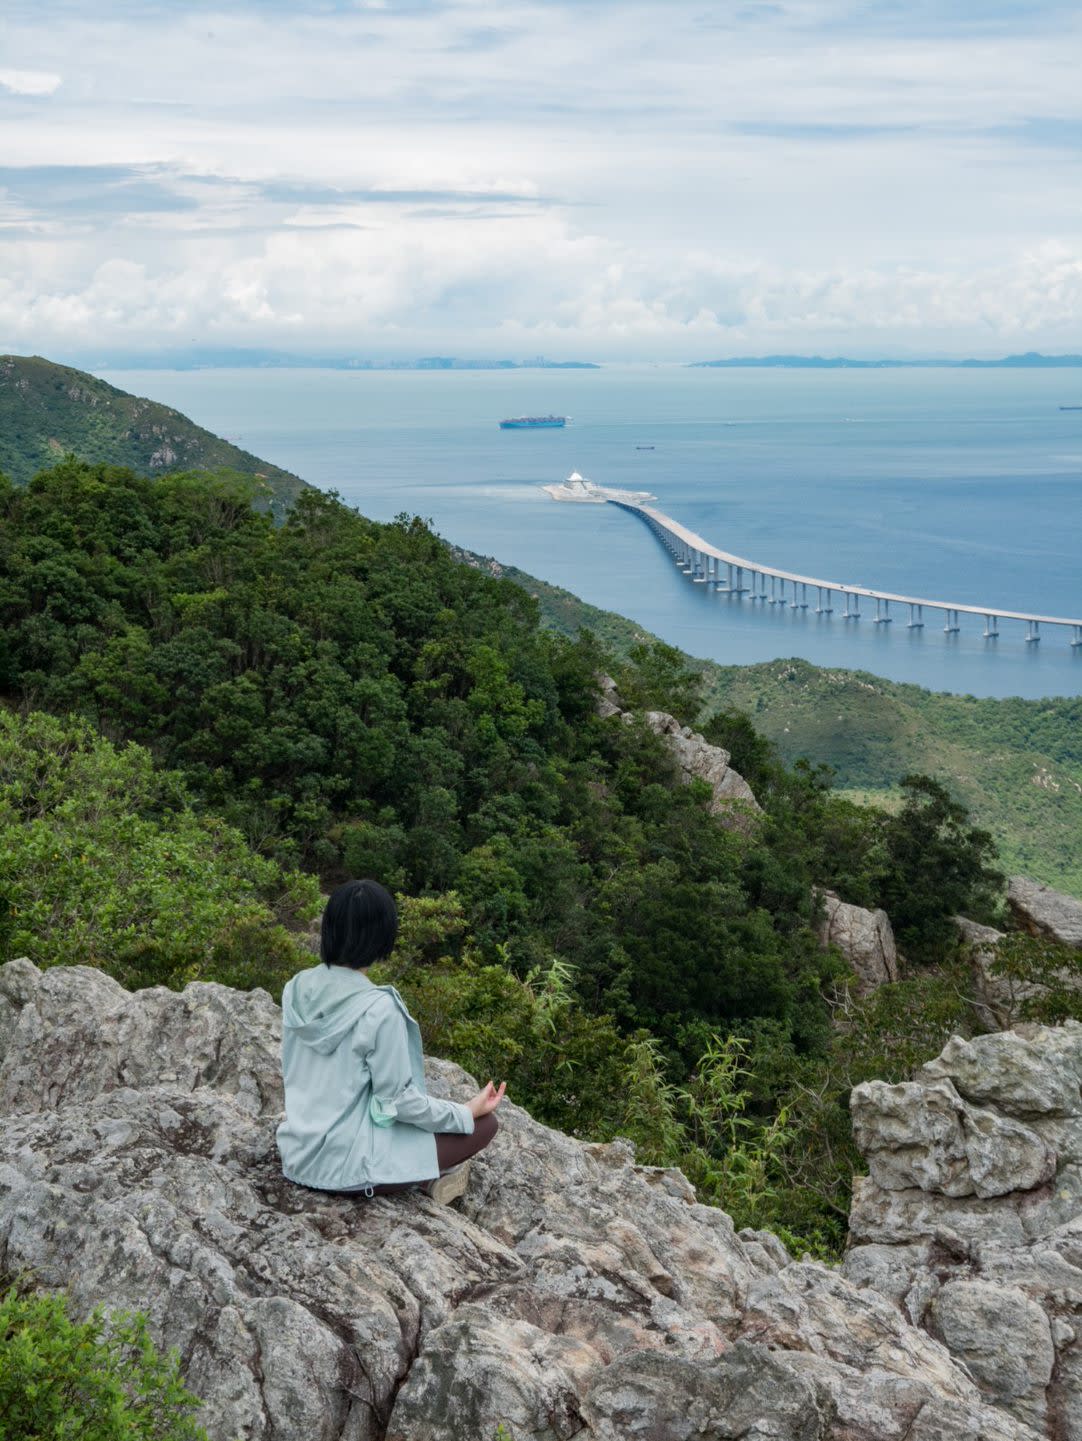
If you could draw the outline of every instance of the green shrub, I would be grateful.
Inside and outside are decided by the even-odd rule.
[[[176,1352],[161,1357],[148,1335],[144,1316],[119,1312],[107,1316],[100,1307],[84,1322],[72,1321],[63,1295],[28,1293],[13,1285],[0,1298],[0,1441],[156,1441],[206,1441],[206,1434],[192,1419],[201,1404],[180,1381]]]
[[[150,754],[141,745],[114,746],[81,720],[0,712],[0,894],[4,897],[0,960],[24,953],[39,964],[96,964],[132,987],[160,983],[178,986],[192,979],[216,979],[239,985],[276,985],[298,967],[302,954],[281,922],[296,922],[314,913],[319,899],[317,883],[253,853],[241,834],[221,820],[197,813],[177,775],[155,770]]]

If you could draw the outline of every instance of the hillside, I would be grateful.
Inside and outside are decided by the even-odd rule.
[[[1035,701],[980,699],[931,692],[859,672],[823,670],[797,659],[741,667],[694,661],[705,677],[706,711],[729,706],[746,711],[787,762],[802,757],[834,767],[838,786],[859,799],[891,806],[899,779],[909,771],[923,771],[944,781],[996,840],[1005,870],[1021,872],[1082,895],[1082,863],[1077,841],[1082,832],[1082,742],[1078,740],[1082,701],[1068,698]],[[264,478],[272,491],[268,507],[280,520],[306,483],[207,432],[173,409],[125,393],[85,373],[38,358],[0,357],[0,470],[22,483],[66,453],[151,474],[225,468]],[[545,627],[569,636],[588,625],[608,651],[621,658],[652,637],[631,620],[586,604],[570,593],[498,562],[457,551],[459,557],[514,582],[537,600]]]
[[[1005,871],[1019,871],[1082,896],[1082,698],[993,699],[934,692],[857,671],[823,669],[796,658],[746,666],[727,666],[696,660],[706,679],[706,711],[732,706],[746,712],[787,763],[802,757],[834,768],[837,786],[859,800],[890,806],[896,802],[898,781],[909,772],[920,771],[941,780],[969,809],[975,822],[993,834]],[[609,650],[624,656],[653,637],[624,617],[589,606],[569,593],[512,568],[496,568],[538,600],[546,626],[568,635],[587,625]]]
[[[89,462],[125,466],[150,475],[190,470],[232,470],[261,479],[268,488],[267,508],[280,519],[306,485],[299,477],[266,462],[203,429],[172,408],[128,394],[87,373],[40,358],[0,355],[0,471],[21,485],[71,452]]]

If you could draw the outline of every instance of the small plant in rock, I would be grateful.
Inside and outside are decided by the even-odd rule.
[[[64,1295],[31,1292],[14,1284],[0,1298],[0,1441],[75,1441],[207,1441],[206,1434],[192,1419],[201,1403],[182,1385],[176,1353],[161,1356],[151,1342],[143,1315],[118,1312],[107,1315],[100,1306],[83,1323],[71,1319]]]

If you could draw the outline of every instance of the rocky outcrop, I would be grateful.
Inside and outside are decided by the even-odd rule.
[[[974,922],[964,917],[955,917],[954,921],[968,961],[972,980],[974,1009],[980,1026],[1006,1030],[1022,1020],[1041,1014],[1041,1005],[1056,992],[1077,992],[1082,986],[1077,967],[1070,964],[1049,967],[1042,971],[1043,981],[1027,977],[1015,967],[998,965],[1000,943],[1007,939],[1007,933]],[[1079,903],[1050,891],[1057,901],[1056,914],[1063,934],[1069,934],[1069,907]],[[1054,939],[1050,930],[1039,930],[1032,921],[1023,929],[1046,943]],[[1047,891],[1032,882],[1025,882],[1037,890]],[[1016,919],[1022,913],[1014,910]]]
[[[618,692],[615,680],[606,674],[598,674],[596,678],[598,689],[598,695],[595,707],[597,715],[603,720],[623,713],[622,702]]]
[[[624,710],[615,682],[610,676],[599,674],[597,678],[598,696],[595,707],[597,714],[604,719],[617,716],[629,723],[639,719],[664,742],[676,761],[684,784],[698,779],[710,786],[712,793],[708,810],[728,828],[748,833],[755,829],[761,809],[751,787],[730,764],[730,753],[706,741],[704,737],[665,712],[651,711],[640,713]]]
[[[991,1404],[1053,1441],[1082,1439],[1082,1025],[1069,1021],[1061,1027],[1026,1026],[965,1041],[955,1037],[909,1084],[868,1083],[855,1088],[851,1102],[855,1139],[868,1160],[869,1175],[855,1182],[850,1247],[843,1269],[846,1278],[891,1300],[904,1316],[944,1344]]]
[[[838,948],[857,978],[857,994],[869,994],[881,985],[898,980],[898,955],[892,928],[886,912],[881,909],[870,910],[844,902],[835,893],[827,891],[822,894],[823,916],[818,932],[820,941],[824,946],[833,945]]]
[[[1009,1029],[1019,1018],[1020,1007],[1039,992],[1039,987],[1024,985],[995,973],[998,946],[1006,933],[961,916],[954,916],[953,921],[967,959],[972,980],[974,1003],[982,1028]]]
[[[1036,936],[1042,936],[1071,947],[1082,948],[1082,901],[1054,890],[1043,884],[1022,876],[1014,876],[1009,879],[1007,897],[1012,917],[1018,928]]]
[[[664,741],[676,760],[685,784],[698,779],[709,785],[713,794],[708,807],[711,814],[730,819],[743,809],[746,820],[761,810],[750,786],[730,764],[730,753],[706,740],[666,712],[650,711],[642,714],[643,723]]]
[[[945,1284],[935,1296],[935,1325],[914,1326],[896,1297],[812,1263],[794,1264],[774,1236],[735,1230],[725,1213],[699,1205],[681,1173],[637,1166],[626,1142],[591,1147],[540,1125],[512,1104],[501,1108],[501,1133],[477,1163],[460,1212],[415,1193],[366,1201],[308,1192],[281,1179],[272,1134],[280,1110],[278,1009],[267,996],[208,984],[130,994],[96,970],[14,962],[0,969],[0,1272],[32,1271],[41,1286],[68,1288],[80,1313],[99,1302],[145,1309],[156,1340],[178,1348],[213,1441],[491,1441],[501,1423],[516,1441],[691,1441],[1033,1441],[1051,1343],[1056,1348],[1058,1397],[1069,1385],[1070,1348],[1024,1274],[983,1272],[980,1281],[1016,1290],[1008,1317],[1028,1349],[1001,1369],[978,1327],[982,1295],[959,1307]],[[1060,1052],[1046,1062],[1036,1050],[1004,1082],[953,1106],[941,1074],[943,1139],[921,1177],[966,1177],[991,1195],[999,1182],[967,1128],[989,1112],[998,1155],[1018,1154],[1036,1177],[1065,1146],[1078,1085],[1044,1089],[1044,1069],[1062,1069]],[[431,1063],[432,1090],[462,1096],[473,1083],[457,1067]],[[1072,1286],[1073,1257],[1068,1243],[1046,1267]],[[982,1201],[975,1192],[944,1204],[1010,1207],[1010,1197]],[[961,1056],[950,1075],[960,1097],[973,1067]],[[879,1242],[885,1253],[908,1257],[905,1247]]]

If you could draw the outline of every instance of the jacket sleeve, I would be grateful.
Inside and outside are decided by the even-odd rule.
[[[376,1124],[386,1126],[398,1121],[432,1132],[471,1134],[474,1128],[474,1117],[466,1105],[429,1096],[414,1084],[410,1067],[408,1043],[405,1020],[395,1005],[390,1003],[376,1022],[368,1050],[363,1055],[372,1079],[371,1115]]]

